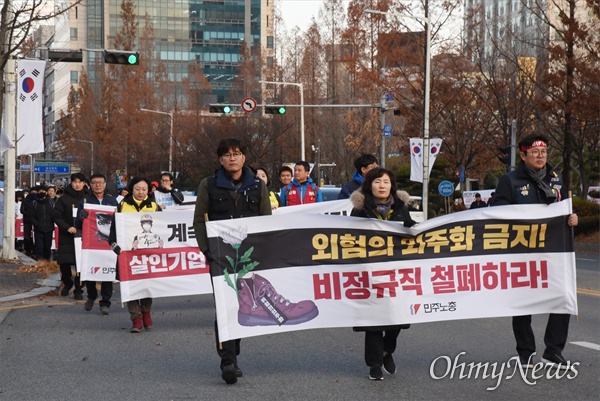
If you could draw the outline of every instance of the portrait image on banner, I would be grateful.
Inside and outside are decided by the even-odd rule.
[[[200,251],[193,231],[193,209],[187,210],[173,210],[169,212],[133,213],[116,213],[115,218],[117,242],[122,250],[118,257],[119,275],[122,302],[150,297],[154,298],[212,293],[208,266],[203,255]]]
[[[32,60],[18,60],[17,112],[17,155],[30,154],[34,154],[44,152],[43,131],[43,113],[42,109],[43,103],[43,89],[45,65],[46,61]]]
[[[81,277],[81,281],[115,281],[116,277],[116,265],[117,259],[108,242],[108,238],[110,231],[115,207],[109,206],[90,204],[85,203],[84,208],[88,213],[88,217],[82,220],[81,247],[80,263],[77,264]]]

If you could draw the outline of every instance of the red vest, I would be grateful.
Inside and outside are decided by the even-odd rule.
[[[289,206],[304,204],[316,203],[317,197],[317,186],[313,183],[309,183],[306,191],[304,195],[303,199],[301,199],[300,194],[298,187],[293,184],[289,184],[286,188],[286,205]],[[303,186],[301,184],[300,188]]]

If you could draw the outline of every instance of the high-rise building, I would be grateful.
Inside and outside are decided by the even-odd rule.
[[[147,0],[133,0],[137,26],[136,39],[138,47],[147,19],[151,23],[154,31],[153,53],[164,65],[175,96],[183,99],[183,82],[188,76],[191,64],[199,65],[211,86],[210,102],[224,102],[238,100],[230,98],[240,66],[243,62],[244,44],[251,57],[258,61],[257,65],[268,64],[273,59],[274,49],[273,31],[274,0],[173,0],[169,1]],[[84,68],[92,83],[96,82],[97,58],[103,55],[97,50],[114,48],[115,38],[123,24],[120,14],[122,0],[92,1],[88,0],[75,7],[57,23],[54,48],[84,48]],[[55,74],[55,110],[66,110],[70,84],[77,84],[81,66],[65,64]],[[258,75],[265,74],[259,68]]]

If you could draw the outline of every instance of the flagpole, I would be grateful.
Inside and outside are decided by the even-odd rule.
[[[15,226],[16,222],[15,209],[15,191],[16,141],[16,97],[17,93],[16,82],[17,82],[15,60],[11,57],[7,62],[5,70],[6,92],[4,107],[5,125],[7,133],[12,141],[14,146],[10,148],[4,153],[5,173],[4,204],[4,228],[2,242],[2,257],[5,259],[17,259],[17,254],[15,248]]]

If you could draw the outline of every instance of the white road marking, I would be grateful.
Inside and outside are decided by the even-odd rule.
[[[589,342],[582,341],[580,342],[570,342],[570,344],[572,344],[588,348],[598,351],[600,351],[600,345],[598,344],[591,343]]]

